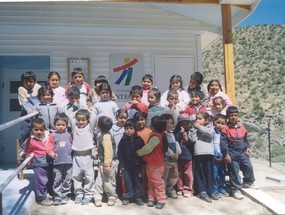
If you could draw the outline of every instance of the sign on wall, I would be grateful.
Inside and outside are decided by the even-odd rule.
[[[129,93],[132,86],[137,85],[141,85],[141,80],[144,74],[144,70],[143,55],[137,54],[110,54],[110,84],[114,93],[115,93],[118,98],[118,102],[120,103],[124,103],[128,101],[129,99]]]
[[[67,82],[68,84],[71,80],[72,79],[71,74],[75,68],[81,68],[84,74],[84,81],[86,81],[89,85],[90,83],[91,78],[90,71],[90,59],[88,58],[67,58]]]

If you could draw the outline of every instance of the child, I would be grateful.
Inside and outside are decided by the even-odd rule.
[[[184,90],[183,85],[183,81],[180,75],[173,75],[170,79],[170,85],[168,90],[162,95],[161,100],[161,106],[164,107],[168,105],[168,101],[167,99],[169,90],[170,90],[172,89],[177,91],[179,96],[179,102],[177,105],[181,111],[184,111],[189,103],[190,102],[190,98],[187,92]]]
[[[128,119],[125,124],[124,129],[125,127],[125,132],[119,144],[118,149],[119,166],[120,172],[124,177],[124,183],[126,191],[123,195],[123,200],[122,204],[127,205],[133,202],[140,206],[144,204],[142,197],[142,166],[143,160],[135,153],[144,146],[144,142],[142,138],[137,135],[135,121],[132,119]]]
[[[94,88],[91,89],[88,95],[88,108],[91,109],[94,105],[94,104],[100,100],[100,97],[98,89],[101,84],[104,83],[108,84],[108,80],[107,80],[106,76],[102,75],[98,75],[94,81]],[[111,99],[116,102],[117,98],[113,91],[112,93],[112,97]]]
[[[80,93],[80,103],[85,106],[87,107],[87,96],[89,93],[91,89],[90,85],[85,82],[84,81],[84,74],[82,69],[80,68],[74,68],[73,72],[71,74],[72,78],[72,82],[68,84],[67,88],[66,89],[66,95],[67,93],[69,88],[73,86],[77,87],[79,89]]]
[[[45,126],[43,119],[35,118],[31,124],[31,137],[28,138],[26,142],[26,146],[24,151],[26,155],[34,153],[34,157],[32,161],[33,170],[34,174],[34,190],[37,203],[44,206],[49,206],[54,203],[48,198],[47,194],[48,172],[47,153],[47,149],[46,145],[49,133],[46,131]]]
[[[191,102],[187,107],[184,112],[185,113],[186,113],[190,116],[192,124],[193,124],[196,119],[196,114],[200,112],[205,112],[207,111],[206,106],[202,105],[203,98],[205,97],[203,92],[199,91],[192,91],[191,96]]]
[[[147,105],[141,102],[142,95],[143,91],[142,87],[137,85],[135,85],[131,88],[130,93],[130,101],[124,104],[123,108],[121,109],[129,111],[128,112],[128,116],[129,118],[133,118],[134,114],[138,111],[141,111],[145,113],[148,113],[148,109]]]
[[[48,84],[52,89],[54,94],[53,98],[53,102],[57,104],[60,108],[65,102],[66,104],[67,100],[65,94],[65,89],[63,87],[59,86],[61,78],[58,72],[54,71],[53,71],[48,74],[48,78],[47,82]]]
[[[128,115],[126,110],[118,109],[115,114],[115,116],[116,120],[111,129],[110,132],[115,141],[116,145],[115,155],[116,153],[117,155],[118,146],[121,139],[122,138],[125,131],[124,128],[125,123],[128,118]]]
[[[192,163],[193,151],[193,145],[190,141],[188,137],[188,134],[190,129],[190,125],[191,119],[189,115],[185,113],[183,113],[178,115],[178,124],[176,125],[174,133],[176,141],[180,144],[181,149],[181,153],[179,157],[178,164],[178,173],[177,188],[177,192],[178,196],[182,196],[186,198],[192,197],[194,192],[193,185],[193,172],[192,168],[193,162]]]
[[[190,97],[191,97],[192,92],[195,91],[200,91],[204,92],[202,87],[201,86],[204,77],[203,76],[200,72],[194,72],[191,76],[189,81],[189,85],[188,86],[187,91]]]
[[[98,92],[100,96],[100,100],[94,104],[93,108],[93,112],[98,116],[98,118],[101,116],[106,116],[110,117],[114,122],[115,120],[115,114],[118,109],[119,109],[117,104],[112,100],[111,101],[111,97],[112,91],[110,85],[106,83],[102,83],[98,88]]]
[[[216,97],[222,97],[224,99],[225,105],[224,110],[228,109],[226,108],[232,105],[232,102],[231,102],[229,97],[223,92],[222,91],[222,87],[219,81],[220,80],[211,80],[207,86],[208,93],[207,97],[208,101],[208,108],[210,108],[211,109],[213,105],[213,99]]]
[[[87,110],[81,109],[76,112],[75,116],[75,120],[69,118],[72,124],[71,129],[72,127],[73,140],[72,147],[73,153],[72,176],[74,186],[74,190],[75,198],[74,203],[77,204],[85,205],[90,203],[92,196],[92,187],[94,180],[93,158],[95,155],[95,150],[93,140],[93,132],[96,125],[96,117],[91,111],[91,113]]]
[[[160,104],[161,92],[156,88],[151,88],[148,93],[148,101],[149,105],[148,108],[148,112],[146,126],[149,127],[151,122],[151,118],[157,115],[161,115],[165,112],[164,107],[160,106]]]
[[[226,168],[225,164],[223,160],[223,156],[221,152],[220,141],[221,132],[223,128],[226,124],[226,116],[222,115],[223,114],[218,114],[214,119],[214,127],[215,125],[213,136],[213,140],[212,140],[214,147],[214,185],[213,190],[215,194],[219,197],[223,196],[228,197],[229,195],[226,190],[226,186],[225,177]]]
[[[165,113],[170,114],[173,116],[174,122],[174,128],[177,124],[177,119],[180,112],[182,111],[178,105],[179,101],[179,95],[177,91],[172,89],[173,90],[169,90],[167,96],[168,105],[166,106],[165,107]]]
[[[226,114],[228,122],[227,123],[222,130],[221,137],[221,151],[223,155],[224,159],[228,164],[228,168],[231,186],[231,190],[232,194],[235,199],[243,199],[243,196],[240,191],[242,187],[247,188],[258,189],[258,186],[254,184],[255,179],[252,164],[249,155],[251,152],[249,143],[247,137],[247,131],[243,125],[238,122],[238,114],[239,112],[236,106],[231,106],[227,108]],[[243,174],[243,185],[239,173],[239,172],[240,170]]]
[[[164,170],[164,154],[166,151],[164,151],[164,145],[166,145],[166,149],[167,151],[167,145],[163,143],[163,133],[166,128],[166,121],[160,116],[156,116],[152,118],[151,124],[152,132],[147,144],[141,149],[136,152],[140,156],[144,156],[143,158],[146,163],[146,170],[148,178],[148,202],[146,206],[151,207],[155,206],[155,202],[157,202],[156,209],[162,209],[164,206],[166,201],[164,181],[162,178]]]
[[[38,95],[38,91],[41,86],[42,85],[37,84],[36,81],[36,76],[34,72],[30,71],[26,72],[24,72],[21,76],[21,81],[22,85],[18,89],[18,100],[21,107],[21,112],[20,116],[24,116],[32,112],[34,108],[39,102],[39,100],[37,96]],[[29,136],[31,121],[32,120],[28,119],[26,120],[20,124],[21,136],[21,143]]]
[[[189,136],[190,141],[194,143],[194,158],[195,178],[195,182],[199,198],[209,203],[213,201],[210,199],[218,200],[218,196],[213,191],[214,178],[213,175],[213,167],[214,147],[212,143],[213,135],[214,130],[212,126],[208,125],[209,115],[207,112],[201,112],[196,115],[196,120],[193,127],[190,131]]]
[[[166,137],[168,146],[168,150],[164,157],[164,172],[163,177],[165,185],[166,195],[171,198],[175,199],[179,198],[175,191],[174,186],[176,185],[178,178],[178,165],[177,163],[178,157],[181,153],[181,149],[178,142],[175,139],[175,137],[173,133],[173,127],[174,123],[173,116],[169,114],[163,114],[162,116],[166,121],[167,125],[165,135],[166,133]]]
[[[46,87],[41,87],[38,92],[38,97],[40,101],[40,103],[39,104],[35,106],[35,110],[37,110],[39,114],[38,113],[38,118],[42,118],[44,120],[46,129],[51,132],[55,131],[56,129],[54,123],[55,116],[59,109],[57,104],[53,102],[53,99],[54,93],[51,87],[49,86],[44,86]]]
[[[67,204],[70,198],[71,192],[72,167],[72,138],[71,134],[67,132],[68,117],[65,113],[59,113],[55,115],[54,123],[56,130],[55,132],[50,134],[48,139],[47,146],[47,151],[49,155],[53,160],[53,178],[54,176],[53,191],[54,194],[53,199],[53,205]]]
[[[137,132],[139,136],[143,139],[145,144],[146,144],[152,131],[151,130],[150,128],[146,127],[146,122],[147,114],[143,112],[139,111],[134,115],[134,119],[136,123],[137,128]]]
[[[116,170],[117,166],[113,161],[116,145],[110,133],[110,129],[112,128],[113,123],[111,119],[105,116],[101,116],[98,121],[98,125],[97,126],[99,131],[101,135],[97,139],[97,150],[99,161],[100,161],[99,166],[99,172],[95,182],[94,195],[95,207],[102,207],[102,201],[103,193],[105,192],[107,196],[108,200],[108,206],[114,206],[116,202],[117,197],[116,190]]]
[[[222,97],[218,96],[213,99],[213,106],[212,106],[210,111],[207,112],[209,113],[211,117],[215,118],[218,114],[221,114],[225,116],[226,114],[225,106],[226,107],[225,101]]]
[[[148,74],[145,74],[142,78],[142,82],[143,94],[141,100],[141,102],[147,105],[148,106],[149,106],[148,97],[148,93],[151,88],[153,84],[153,79],[152,75]]]

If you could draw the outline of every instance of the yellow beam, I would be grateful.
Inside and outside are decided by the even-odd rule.
[[[239,5],[236,4],[232,5],[232,6],[240,8],[248,12],[252,11],[251,10],[251,6],[249,5]]]
[[[226,92],[227,94],[230,98],[233,104],[235,105],[235,91],[234,70],[233,52],[232,35],[232,28],[231,9],[231,5],[226,4],[222,4],[224,5],[221,5],[222,17],[223,38],[224,59],[224,66],[225,82]]]

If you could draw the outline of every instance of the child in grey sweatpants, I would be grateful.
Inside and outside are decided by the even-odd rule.
[[[72,144],[73,156],[73,161],[72,176],[74,185],[74,189],[75,199],[74,203],[77,204],[85,205],[91,202],[92,196],[92,186],[94,182],[94,178],[93,157],[95,153],[95,150],[93,138],[93,132],[95,128],[96,124],[96,118],[95,114],[84,109],[81,109],[76,112],[75,117],[75,121],[71,119],[72,121],[73,145]]]

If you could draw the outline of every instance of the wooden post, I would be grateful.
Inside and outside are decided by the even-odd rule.
[[[226,92],[229,97],[234,105],[235,105],[235,92],[234,71],[234,66],[233,53],[232,34],[232,30],[231,9],[231,5],[229,4],[223,4],[221,5],[222,17],[223,38],[224,62],[224,66],[225,82]]]

